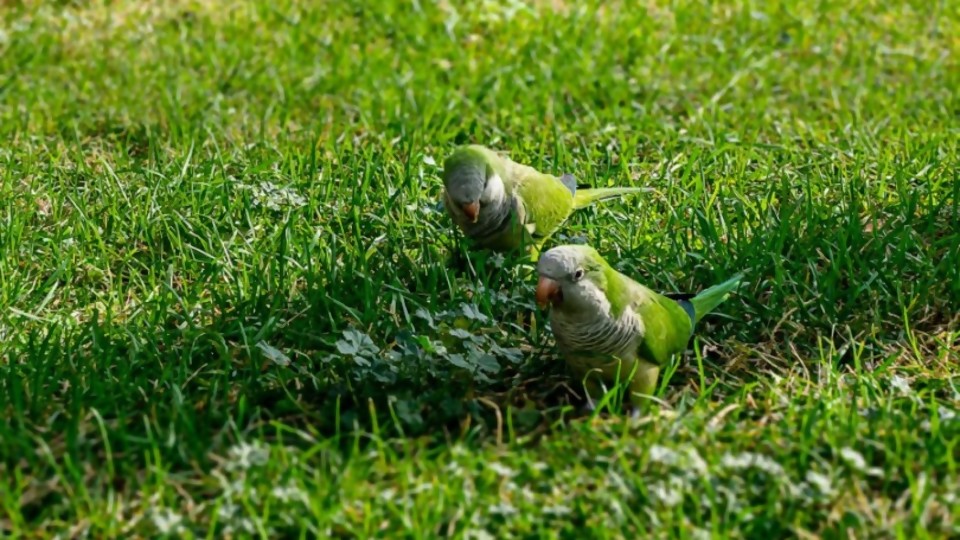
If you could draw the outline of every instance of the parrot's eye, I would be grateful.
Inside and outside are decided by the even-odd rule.
[[[584,271],[581,267],[581,269],[577,269],[574,274],[574,281],[578,281],[583,278],[584,274]]]

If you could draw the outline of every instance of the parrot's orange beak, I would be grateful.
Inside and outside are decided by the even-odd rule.
[[[476,223],[477,221],[480,208],[479,201],[474,202],[462,205],[462,210],[467,217],[471,222]]]
[[[541,275],[536,288],[536,302],[541,308],[545,308],[551,301],[555,304],[562,301],[562,291],[558,282]]]

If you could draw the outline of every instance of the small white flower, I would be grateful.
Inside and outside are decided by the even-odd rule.
[[[656,482],[650,486],[650,494],[652,498],[667,507],[673,507],[679,505],[683,500],[682,484],[675,478],[671,478],[669,485],[662,482]]]
[[[436,161],[433,157],[428,155],[424,155],[423,160],[424,163],[431,166],[435,166],[436,165]]]
[[[857,451],[849,447],[845,447],[840,450],[840,455],[847,463],[849,465],[855,469],[860,470],[866,469],[866,462],[863,456]]]
[[[493,471],[500,476],[505,477],[510,477],[514,476],[515,472],[511,469],[497,462],[492,462],[488,467]]]
[[[213,475],[217,478],[222,490],[222,493],[225,498],[229,499],[234,495],[244,493],[246,486],[243,478],[228,478],[219,471],[214,471]]]
[[[878,468],[872,468],[868,467],[865,459],[861,453],[854,449],[849,447],[845,447],[840,450],[840,456],[846,463],[850,467],[856,471],[870,475],[877,476],[882,475],[882,471]]]
[[[474,530],[472,529],[466,531],[464,535],[465,539],[480,540],[495,540],[495,537],[483,529],[478,529]]]
[[[255,523],[252,519],[245,517],[238,519],[239,528],[243,531],[247,533],[252,534],[256,532],[257,528]]]
[[[806,473],[806,480],[809,485],[822,495],[829,496],[835,492],[830,478],[823,474],[811,470]]]
[[[246,517],[242,517],[227,524],[224,528],[224,535],[232,535],[238,530],[249,535],[256,533],[256,524],[250,519]]]
[[[409,490],[409,494],[416,495],[424,492],[429,491],[434,488],[434,485],[429,483],[420,483],[413,487]]]
[[[610,469],[606,475],[607,483],[624,497],[631,493],[631,490],[627,483],[616,469]]]
[[[708,472],[708,465],[695,448],[691,446],[686,449],[687,453],[689,469],[701,476],[705,476]]]
[[[306,204],[306,200],[297,192],[291,188],[286,187],[282,188],[277,186],[271,182],[261,182],[260,184],[251,188],[253,192],[254,198],[253,202],[255,206],[262,206],[272,210],[279,210],[284,207],[299,207]]]
[[[259,441],[255,441],[252,443],[242,442],[239,444],[231,447],[228,451],[228,459],[227,470],[246,470],[252,467],[265,464],[269,458],[269,448]]]
[[[491,507],[490,512],[494,514],[505,515],[512,515],[517,513],[517,509],[509,503],[501,503]]]
[[[520,0],[485,0],[481,3],[482,7],[479,11],[481,20],[485,22],[508,22],[514,18],[519,12],[524,11],[535,13],[531,6],[526,5]]]
[[[230,521],[237,514],[238,506],[232,502],[227,501],[221,504],[217,510],[217,514],[218,520],[223,521]]]
[[[708,540],[714,538],[711,532],[707,530],[699,528],[694,528],[691,532],[691,538],[694,540]]]
[[[660,445],[653,445],[650,449],[649,453],[650,461],[667,465],[676,465],[679,461],[679,457],[677,453],[671,449]]]
[[[307,499],[306,493],[298,486],[292,483],[291,483],[286,486],[275,486],[271,491],[272,495],[277,499],[284,502],[297,501],[305,502]]]
[[[617,522],[622,522],[625,517],[625,513],[623,507],[618,499],[613,499],[608,502],[610,512]]]
[[[571,508],[561,505],[555,505],[553,506],[548,506],[543,508],[543,512],[549,515],[553,515],[558,516],[566,515],[572,512]]]
[[[263,352],[265,357],[280,366],[287,366],[291,363],[291,359],[283,352],[262,340],[255,345]]]
[[[902,395],[910,395],[912,392],[909,382],[904,378],[898,375],[894,375],[890,380],[891,386],[895,389]]]
[[[763,455],[750,452],[745,452],[737,455],[725,454],[721,460],[721,464],[724,468],[733,469],[745,469],[754,468],[764,472],[772,476],[782,476],[785,472],[782,466],[768,457]]]
[[[182,523],[183,519],[181,515],[168,508],[160,508],[154,510],[152,514],[152,519],[155,526],[160,534],[165,535],[173,533],[178,533],[182,528]]]

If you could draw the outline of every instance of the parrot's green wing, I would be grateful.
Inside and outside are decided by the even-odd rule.
[[[673,355],[684,350],[692,334],[693,320],[678,302],[647,289],[646,301],[635,303],[634,309],[643,322],[644,332],[642,340],[638,345],[638,356],[650,362],[660,366],[664,365]]]
[[[572,213],[574,193],[561,179],[549,174],[544,174],[526,166],[514,165],[510,179],[513,184],[514,193],[521,203],[526,230],[537,248],[544,243]]]
[[[514,166],[517,192],[524,202],[528,215],[527,222],[535,225],[531,233],[536,240],[546,240],[570,215],[573,211],[584,208],[598,201],[630,194],[653,191],[651,188],[628,187],[610,188],[578,189],[574,175],[565,174],[560,177],[541,173],[531,168],[522,166]]]
[[[634,187],[614,188],[577,189],[575,177],[567,173],[559,177],[542,173],[528,168],[522,175],[518,175],[517,192],[523,203],[527,214],[526,218],[527,228],[537,248],[543,245],[549,238],[567,219],[574,211],[590,205],[597,201],[621,196],[627,194],[653,191],[649,188],[638,188]]]
[[[638,355],[661,366],[672,355],[685,349],[697,322],[723,302],[739,284],[743,276],[739,274],[723,282],[695,294],[678,294],[662,295],[647,289],[650,300],[646,302],[639,302],[633,307],[643,320],[646,329],[644,338],[639,347]]]
[[[645,329],[644,336],[638,347],[638,356],[662,367],[675,354],[684,350],[692,334],[693,321],[682,307],[675,301],[657,294],[652,300],[638,308],[638,313],[643,321]]]
[[[675,353],[684,349],[692,333],[693,319],[678,302],[660,294],[607,266],[606,271],[606,295],[611,304],[612,315],[618,319],[626,308],[630,307],[642,321],[644,330],[637,352],[639,357],[656,365],[662,365]]]

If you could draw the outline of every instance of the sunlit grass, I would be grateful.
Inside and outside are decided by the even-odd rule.
[[[958,501],[960,240],[958,8],[953,2],[607,3],[537,2],[196,2],[25,2],[0,8],[0,390],[0,533],[16,537],[222,537],[584,537],[703,538],[864,537],[940,538],[960,535]],[[654,185],[659,194],[608,202],[577,213],[552,241],[590,241],[616,268],[661,291],[698,290],[742,270],[748,284],[704,321],[687,354],[665,370],[661,412],[632,423],[611,406],[590,417],[579,412],[581,390],[558,362],[544,318],[530,331],[534,282],[503,256],[478,257],[468,269],[451,264],[460,239],[439,208],[439,164],[456,143],[484,143],[547,172],[571,172],[588,185]]]

